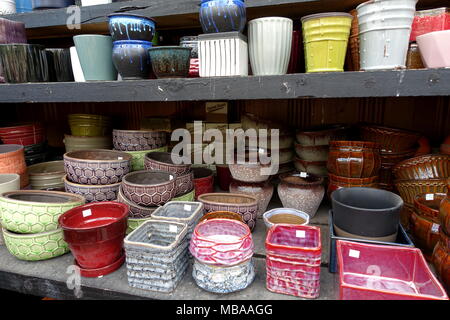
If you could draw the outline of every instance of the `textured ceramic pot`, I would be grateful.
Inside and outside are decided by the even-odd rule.
[[[75,5],[75,0],[32,0],[33,2],[33,10],[38,10],[51,9],[69,7],[67,6]]]
[[[380,145],[376,143],[360,141],[331,141],[328,159],[327,168],[330,173],[343,177],[354,178],[367,178],[369,177],[378,176],[381,165],[380,150]]]
[[[158,208],[156,207],[144,207],[136,204],[131,201],[124,196],[122,189],[122,187],[119,187],[119,189],[117,197],[117,202],[123,203],[128,205],[130,208],[129,214],[129,218],[136,219],[145,219],[150,218],[152,213]]]
[[[138,205],[147,206],[145,207],[162,205],[169,201],[176,196],[177,189],[176,180],[177,176],[173,174],[163,171],[155,171],[157,170],[149,171],[144,170],[130,173],[124,176],[122,183],[123,193],[126,198]]]
[[[117,199],[117,196],[121,182],[109,185],[85,185],[74,183],[68,180],[66,176],[63,179],[65,191],[69,193],[77,194],[81,196],[85,199],[86,203],[108,201],[113,201]]]
[[[191,48],[182,47],[178,46],[164,46],[160,47],[149,48],[149,52],[153,71],[157,78],[184,78],[189,75],[190,63]]]
[[[151,68],[150,58],[148,54],[148,49],[152,47],[152,43],[147,41],[127,40],[123,40],[121,41],[115,41],[113,44],[112,59],[115,66],[123,80],[131,80],[148,79],[150,78]]]
[[[74,77],[72,69],[71,59],[70,54],[70,49],[46,49],[49,71],[49,77],[50,81],[57,82],[69,82],[74,81]]]
[[[216,165],[217,178],[220,189],[225,191],[229,191],[229,187],[232,180],[232,176],[228,165]]]
[[[0,1],[0,15],[5,15],[12,14],[16,13],[16,5],[14,0],[4,0]]]
[[[251,20],[248,25],[249,56],[253,74],[257,76],[268,75],[281,75],[286,74],[291,53],[293,26],[293,20],[281,17],[267,17]],[[269,41],[266,39],[272,39]]]
[[[443,193],[447,192],[447,184],[446,179],[429,179],[425,180],[397,180],[394,182],[396,188],[403,199],[405,203],[413,205],[415,196],[419,194],[434,193]]]
[[[306,72],[323,72],[344,71],[344,65],[351,24],[353,16],[347,13],[337,12],[329,12],[310,15],[306,16],[301,19],[302,25],[305,52]]]
[[[24,146],[24,151],[25,157],[43,153],[46,152],[47,148],[47,142],[45,141],[41,143]]]
[[[272,184],[268,182],[255,183],[251,183],[233,180],[230,185],[230,189],[229,189],[231,193],[242,194],[253,196],[257,198],[258,202],[258,210],[257,217],[260,218],[266,211],[271,199],[272,199],[274,188]]]
[[[408,159],[401,162],[394,167],[392,171],[397,179],[415,180],[436,179],[442,179],[446,178],[450,176],[450,155],[434,154],[429,154],[421,156]]]
[[[304,225],[308,225],[310,217],[307,213],[295,209],[287,208],[277,208],[268,211],[264,213],[263,217],[265,225],[269,229],[276,224],[285,224]]]
[[[258,208],[258,202],[256,197],[242,194],[226,193],[208,193],[202,195],[198,197],[198,201],[203,203],[205,208],[205,212],[220,211],[226,211],[235,212],[239,214],[243,217],[244,222],[248,225],[251,230],[253,230],[256,224],[256,220]]]
[[[435,31],[439,31],[446,30],[450,29],[450,8],[446,7],[437,8],[425,10],[417,10],[415,14],[410,37],[410,42],[414,42],[417,40],[416,37],[421,35],[430,33]]]
[[[27,147],[25,148],[32,148],[31,145],[40,144],[44,142],[46,138],[45,129],[40,123],[32,123],[30,124],[26,124],[14,126],[0,128],[0,138],[4,144],[17,144],[22,145]],[[38,153],[37,149],[36,151],[32,153]]]
[[[417,213],[421,216],[437,224],[440,224],[439,215],[439,210],[442,200],[446,197],[446,193],[439,193],[435,194],[419,194],[415,196],[414,201],[414,206]]]
[[[182,175],[177,175],[176,178],[176,197],[180,196],[194,189],[194,185],[193,181],[194,179],[194,175],[192,171],[189,172]]]
[[[26,166],[24,154],[24,147],[20,145],[0,145],[0,174],[11,173],[16,173],[20,175],[20,187],[25,188],[29,183],[29,179]]]
[[[270,176],[269,166],[263,165],[259,163],[234,163],[229,165],[229,169],[233,178],[236,180],[244,182],[256,183],[263,182],[268,180]],[[266,172],[263,171],[266,170]]]
[[[321,176],[325,176],[328,174],[327,167],[327,162],[325,161],[309,161],[303,160],[297,157],[295,157],[294,161],[294,165],[298,172],[305,172],[316,175]]]
[[[168,152],[152,152],[147,154],[146,153],[144,164],[146,170],[159,170],[172,173],[176,175],[182,175],[190,172],[191,168],[191,164],[175,164],[172,158],[172,154]]]
[[[167,133],[163,131],[141,130],[123,130],[113,129],[113,142],[115,150],[128,151],[138,151],[158,149],[167,145]]]
[[[160,148],[151,150],[135,151],[124,151],[127,153],[131,155],[132,157],[132,171],[137,171],[144,170],[145,168],[144,163],[145,159],[145,155],[151,152],[167,152],[168,148],[169,147],[165,146]]]
[[[440,213],[439,218],[442,230],[448,235],[450,234],[450,181],[448,181],[447,195],[446,198],[441,201],[440,208]]]
[[[64,155],[65,172],[69,181],[81,184],[96,185],[105,185],[114,184],[122,181],[123,176],[131,171],[131,155],[123,152],[108,150],[94,149],[96,150],[84,150],[69,152]]]
[[[2,209],[2,224],[4,228],[13,232],[22,233],[37,233],[51,231],[58,228],[58,219],[61,214],[74,207],[84,204],[84,198],[79,196],[63,192],[50,191],[24,190],[19,191],[13,191],[1,194],[0,199],[0,205]]]
[[[83,71],[84,77],[86,81],[113,81],[117,80],[117,72],[112,61],[112,49],[113,45],[111,36],[97,35],[78,35],[73,37],[78,57]]]
[[[408,131],[401,129],[392,128],[374,125],[364,125],[360,127],[362,141],[368,141],[377,142],[382,146],[381,152],[393,152],[395,153],[404,152],[413,148],[421,136],[419,133]]]
[[[40,82],[48,82],[49,78],[48,65],[47,58],[44,46],[31,44],[2,44],[0,47],[0,70],[4,70],[2,74],[6,82],[13,83]]]
[[[450,248],[445,244],[449,242],[449,237],[441,231],[440,233],[441,239],[435,247],[433,253],[432,258],[432,262],[435,268],[437,274],[439,278],[447,290],[447,293],[450,289]]]
[[[71,64],[75,82],[84,82],[86,81],[84,75],[80,62],[77,51],[75,46],[71,47],[70,48],[70,52]]]
[[[245,0],[202,0],[201,2],[199,15],[202,28],[204,33],[218,33],[236,31],[243,32],[246,22],[246,11]]]
[[[112,149],[112,140],[110,136],[91,137],[85,136],[79,136],[65,135],[63,141],[65,145],[66,152],[77,151],[81,150],[102,149]]]
[[[300,144],[296,143],[295,146],[295,150],[298,157],[304,160],[311,161],[327,161],[328,157],[329,147],[325,145],[313,146],[304,146]]]
[[[59,218],[59,223],[64,232],[64,238],[73,254],[78,265],[84,269],[96,269],[103,268],[112,264],[119,260],[123,254],[123,242],[127,225],[127,219],[129,208],[126,204],[115,202],[100,202],[80,206],[68,211]]]
[[[419,46],[421,55],[423,59],[424,65],[428,68],[446,68],[450,67],[450,59],[447,54],[450,49],[450,30],[443,31],[437,31],[421,35],[417,37],[417,42]]]
[[[312,218],[316,213],[324,196],[325,191],[323,185],[323,178],[321,177],[310,174],[301,174],[296,173],[292,174],[288,174],[279,177],[281,181],[277,189],[279,197],[284,207],[297,209],[306,213]]]
[[[127,228],[126,233],[127,235],[134,231],[135,230],[140,226],[146,222],[150,220],[152,220],[151,216],[150,218],[128,218],[127,221]]]
[[[18,234],[4,229],[3,232],[6,247],[11,254],[20,260],[31,261],[38,261],[45,260],[60,256],[70,251],[69,248],[63,237],[63,230],[59,228],[55,230],[41,233],[31,234]]]
[[[23,22],[13,21],[2,18],[0,18],[0,44],[17,43],[27,43],[26,31],[25,30],[25,25]]]
[[[63,178],[65,174],[64,167],[64,161],[53,161],[33,165],[28,167],[28,171],[30,183],[32,189],[44,190],[48,190],[63,189],[64,185]]]
[[[341,177],[330,173],[328,174],[329,182],[327,192],[329,198],[334,191],[343,188],[363,187],[368,188],[379,188],[379,182],[378,184],[379,177],[375,176],[367,178],[351,178]]]
[[[113,41],[125,40],[129,40],[151,42],[155,34],[156,28],[156,24],[154,20],[150,18],[144,16],[127,13],[115,13],[109,15],[109,30],[112,37]]]
[[[414,243],[416,247],[420,248],[423,252],[425,257],[430,260],[434,248],[438,242],[440,238],[439,231],[439,225],[433,222],[422,216],[416,212],[412,212],[410,218],[410,232],[413,238]]]
[[[192,169],[194,176],[193,182],[195,191],[195,199],[196,199],[201,195],[205,193],[212,193],[214,190],[214,172],[210,169],[202,167],[194,167]]]

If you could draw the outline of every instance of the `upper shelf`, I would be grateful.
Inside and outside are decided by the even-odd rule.
[[[433,96],[450,96],[450,69],[431,69],[424,70],[381,71],[373,72],[347,72],[304,74],[294,74],[277,76],[223,77],[213,78],[169,79],[130,81],[89,82],[83,83],[68,82],[64,83],[44,83],[6,84],[0,85],[0,103],[94,102],[169,101],[194,101],[266,99],[330,98]]]

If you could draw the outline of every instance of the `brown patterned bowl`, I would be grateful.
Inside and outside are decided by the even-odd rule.
[[[87,203],[93,202],[110,201],[114,201],[117,197],[117,196],[121,182],[109,185],[87,185],[77,184],[72,182],[67,179],[67,176],[63,176],[63,180],[66,192],[81,195],[85,199]]]
[[[404,160],[408,159],[414,156],[417,150],[416,148],[413,148],[408,150],[400,152],[380,152],[381,160],[382,165],[390,166],[394,166],[400,162]]]
[[[405,203],[400,213],[400,221],[405,230],[405,231],[409,231],[410,229],[411,214],[414,212],[415,212],[415,207]]]
[[[440,204],[445,197],[446,197],[446,193],[429,193],[427,194],[419,194],[415,196],[414,201],[414,205],[416,212],[425,218],[435,223],[440,224],[439,215],[439,210]]]
[[[69,152],[64,155],[64,165],[68,180],[79,184],[96,185],[108,185],[120,182],[125,174],[126,175],[131,169],[131,162],[132,156],[126,153],[117,151],[98,149],[91,150],[82,150]]]
[[[251,230],[255,228],[258,207],[258,203],[256,198],[252,196],[240,194],[228,193],[209,193],[198,196],[198,201],[203,203],[205,208],[205,212],[220,211],[228,211],[235,212],[239,214],[243,217],[244,222],[248,225]]]
[[[381,164],[380,151],[380,145],[377,143],[361,141],[331,141],[328,159],[327,168],[329,172],[338,176],[352,178],[366,178],[376,176],[378,176]]]
[[[159,207],[144,207],[136,204],[126,198],[123,193],[122,187],[120,187],[118,192],[117,199],[116,201],[122,203],[129,205],[130,209],[129,214],[129,218],[134,218],[138,219],[145,218],[150,218],[152,213]]]
[[[176,175],[182,175],[188,173],[191,169],[191,164],[174,164],[171,153],[167,152],[151,152],[145,155],[144,165],[146,170],[159,170],[175,174]]]
[[[244,222],[242,217],[243,216],[239,214],[234,212],[224,211],[213,211],[215,212],[210,212],[205,214],[200,220],[199,222],[206,221],[204,220],[219,219],[229,219],[236,220],[242,222]]]
[[[189,171],[188,173],[181,175],[177,175],[176,180],[176,197],[180,196],[190,191],[194,188],[194,175],[193,171]]]
[[[398,164],[393,168],[393,172],[396,178],[399,179],[423,180],[424,179],[439,179],[446,178],[450,176],[450,155],[434,154],[430,154],[412,158],[405,160]]]
[[[328,174],[329,182],[327,192],[328,197],[331,197],[332,192],[341,188],[361,187],[372,188],[378,188],[378,176],[375,176],[367,178],[349,178],[338,176],[330,173]]]
[[[163,131],[137,130],[121,130],[113,129],[113,142],[115,150],[128,151],[140,151],[157,149],[162,147],[167,144],[167,133]]]
[[[163,171],[158,170],[149,171],[143,170],[141,171],[135,171],[124,176],[122,183],[122,189],[124,196],[135,204],[147,207],[162,205],[169,201],[176,196],[176,175]]]
[[[447,192],[447,188],[446,179],[428,179],[426,180],[396,180],[395,185],[400,195],[406,204],[414,205],[414,197],[419,194],[430,193],[443,193]]]
[[[374,125],[364,125],[360,127],[361,132],[361,136],[364,141],[378,142],[382,148],[381,152],[399,152],[403,151],[408,150],[414,147],[418,140],[422,136],[418,133],[409,131],[401,129],[386,127]]]
[[[440,219],[441,229],[448,235],[450,235],[450,177],[448,180],[447,197],[443,200],[442,201],[440,205]]]
[[[440,238],[439,231],[439,225],[423,217],[416,212],[412,212],[411,216],[410,225],[410,232],[413,237],[415,246],[423,251],[423,253],[427,260],[430,260],[433,250],[435,246],[438,242]]]

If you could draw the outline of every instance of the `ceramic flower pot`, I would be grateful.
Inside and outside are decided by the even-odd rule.
[[[201,2],[199,15],[200,17],[200,21],[204,33],[216,33],[236,31],[241,32],[243,31],[246,23],[246,13],[245,0],[202,0]]]
[[[182,175],[177,175],[176,180],[176,197],[185,194],[190,191],[194,189],[194,185],[193,178],[194,180],[194,175],[192,171],[189,172]]]
[[[421,55],[418,44],[416,43],[410,43],[409,45],[406,62],[406,68],[409,69],[421,69],[425,68]]]
[[[140,226],[146,222],[150,220],[152,220],[151,216],[150,218],[128,218],[127,221],[127,228],[126,233],[127,235],[134,231],[135,230]]]
[[[128,151],[140,151],[157,149],[166,146],[167,142],[167,133],[164,131],[142,130],[123,130],[113,129],[113,142],[115,150]]]
[[[394,167],[392,171],[397,179],[414,180],[437,179],[442,179],[446,178],[450,176],[450,155],[434,154],[425,155],[416,157],[405,160],[399,163]]]
[[[15,191],[20,189],[20,175],[16,174],[0,174],[0,194],[5,193],[3,192]]]
[[[196,199],[201,195],[205,193],[212,193],[214,190],[214,175],[213,171],[207,168],[199,167],[194,167],[196,168],[192,168],[192,170],[194,175],[193,184],[194,182],[195,195],[195,199]]]
[[[360,131],[361,137],[363,141],[367,141],[378,142],[381,146],[381,152],[387,153],[388,152],[396,153],[405,152],[415,147],[416,143],[420,139],[421,135],[418,133],[396,128],[392,128],[374,125],[364,125],[360,127]]]
[[[33,165],[28,167],[28,171],[30,183],[32,189],[43,190],[52,190],[63,189],[64,185],[63,178],[65,174],[63,161],[53,161]]]
[[[182,195],[172,198],[172,201],[194,201],[195,197],[195,190],[193,189],[190,191],[189,191]]]
[[[112,37],[113,41],[128,40],[138,40],[144,42],[151,42],[155,34],[156,28],[156,24],[154,20],[150,18],[138,15],[127,13],[115,13],[109,15],[109,30]]]
[[[419,194],[415,196],[414,201],[414,206],[417,213],[421,216],[437,224],[440,224],[439,215],[439,210],[442,200],[446,197],[445,193],[431,193],[427,194]]]
[[[272,184],[268,182],[255,183],[251,183],[233,180],[230,185],[230,189],[229,189],[231,193],[242,194],[253,196],[258,199],[258,210],[257,217],[262,217],[267,208],[269,203],[272,198],[274,188]]]
[[[13,21],[2,18],[0,18],[0,44],[10,44],[14,43],[18,44],[22,43],[23,44],[27,44],[27,40],[25,28],[25,24],[23,22]]]
[[[413,212],[410,217],[410,232],[413,238],[414,243],[416,247],[420,248],[423,252],[426,259],[430,261],[434,248],[440,239],[439,230],[439,224],[437,224],[415,212]]]
[[[204,214],[202,218],[201,216],[200,222],[207,220],[216,219],[229,219],[239,221],[244,223],[244,221],[241,215],[235,212],[225,211],[212,211],[214,212],[209,212]]]
[[[450,180],[448,183],[447,194],[446,198],[441,201],[439,218],[441,227],[444,232],[448,235],[450,234]]]
[[[32,0],[33,2],[33,10],[40,10],[47,9],[62,8],[67,7],[72,5],[76,5],[74,0]]]
[[[184,78],[189,75],[190,63],[191,48],[182,47],[178,46],[165,46],[159,47],[150,48],[149,51],[153,71],[157,78]]]
[[[25,188],[29,183],[29,179],[26,166],[24,152],[24,147],[20,145],[13,145],[0,145],[0,174],[9,173],[16,173],[20,175],[20,187]]]
[[[65,147],[66,152],[77,151],[81,150],[104,149],[112,149],[112,140],[110,136],[88,137],[90,136],[79,136],[65,135],[63,140]]]
[[[83,276],[83,269],[100,269],[111,265],[120,260],[123,255],[123,242],[127,225],[127,219],[129,208],[127,205],[115,202],[101,202],[80,206],[68,211],[60,217],[59,223],[64,232],[64,238],[75,258],[77,264],[82,268],[81,273]],[[99,275],[104,275],[115,270],[109,270]]]
[[[232,176],[228,165],[216,165],[217,178],[220,189],[224,191],[229,191],[229,187],[232,180]]]
[[[287,208],[277,208],[268,211],[264,213],[263,217],[265,225],[269,229],[276,224],[286,224],[303,225],[307,225],[309,222],[310,216],[304,212],[298,210]]]
[[[187,47],[192,49],[191,52],[191,59],[197,59],[198,57],[198,45],[199,47],[198,39],[199,41],[198,36],[185,36],[181,38],[180,39],[180,46],[183,47]]]
[[[450,30],[443,31],[437,31],[421,35],[417,37],[417,42],[419,46],[420,52],[424,63],[427,68],[446,68],[450,67],[450,59],[447,54],[450,49],[450,45],[448,44],[450,40]]]
[[[83,197],[86,201],[86,203],[108,201],[113,201],[117,199],[118,192],[121,184],[121,182],[109,185],[85,185],[74,183],[68,180],[66,176],[64,176],[63,179],[65,191],[69,193],[77,194]]]
[[[168,152],[151,152],[147,154],[146,153],[144,165],[146,170],[159,170],[172,173],[176,175],[182,175],[190,172],[191,168],[191,164],[175,164],[172,159],[172,154]]]
[[[410,38],[410,42],[415,42],[418,36],[436,31],[446,30],[450,29],[450,8],[446,7],[437,8],[426,10],[417,10],[414,17]]]
[[[432,257],[432,262],[435,268],[437,274],[439,278],[448,292],[450,289],[450,248],[445,243],[449,241],[449,237],[441,231],[440,233],[441,239],[437,244],[434,249]]]
[[[279,17],[267,17],[251,20],[248,25],[249,54],[253,75],[259,76],[266,75],[282,75],[287,73],[291,52],[293,28],[293,22],[291,19]],[[271,38],[271,42],[266,40]]]
[[[126,204],[130,207],[129,212],[129,219],[145,219],[150,218],[152,213],[158,208],[156,207],[146,207],[138,205],[128,199],[124,196],[123,191],[121,186],[119,186],[119,189],[116,201],[122,203]]]
[[[323,127],[313,128],[309,130],[305,131],[297,131],[296,136],[297,142],[303,146],[324,146],[329,145],[330,141],[335,140],[344,140],[346,135],[345,130],[346,132],[346,127],[343,125],[332,125],[328,127]]]
[[[305,172],[320,176],[325,176],[328,174],[327,167],[327,161],[309,161],[303,160],[297,157],[295,157],[294,161],[294,165],[297,171],[301,172]]]
[[[310,15],[306,16],[301,19],[303,32],[305,52],[306,72],[321,72],[344,71],[344,65],[351,24],[353,16],[347,13],[332,12],[330,13],[323,13]]]
[[[72,69],[70,53],[70,49],[46,49],[48,63],[49,69],[49,75],[50,81],[57,82],[69,82],[74,81],[74,77]]]
[[[327,145],[311,146],[304,146],[300,144],[296,143],[295,146],[295,150],[298,157],[304,160],[311,161],[326,161],[328,160],[329,148]]]
[[[316,213],[324,196],[325,191],[323,185],[323,178],[321,177],[310,174],[305,174],[305,177],[297,173],[292,174],[287,174],[280,177],[281,182],[278,186],[278,194],[283,205],[283,207],[296,209],[307,213],[312,218]]]
[[[131,155],[132,157],[131,165],[132,171],[138,171],[146,169],[144,163],[145,159],[145,155],[151,152],[167,152],[168,148],[169,147],[165,146],[160,148],[151,150],[135,151],[124,151],[127,153]]]
[[[0,128],[0,138],[4,144],[17,144],[25,146],[25,148],[32,148],[31,145],[40,144],[44,142],[46,138],[45,129],[41,124],[37,123],[32,123],[28,124],[24,124],[15,126],[5,127]],[[37,151],[33,153],[38,153]],[[25,153],[28,154],[28,152]]]
[[[148,79],[150,78],[151,68],[150,58],[148,54],[148,49],[152,47],[152,43],[147,41],[127,40],[115,41],[113,45],[112,58],[114,65],[118,71],[122,78],[122,80],[129,80]]]
[[[398,180],[394,181],[396,188],[403,199],[405,203],[413,205],[415,196],[419,194],[430,193],[443,193],[447,192],[447,184],[446,179],[428,179],[424,180]]]

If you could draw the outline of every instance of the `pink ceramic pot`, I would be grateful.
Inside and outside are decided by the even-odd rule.
[[[417,37],[417,41],[422,58],[424,63],[427,68],[439,68],[450,67],[450,30],[445,30],[443,31],[438,31],[425,34]]]

